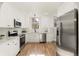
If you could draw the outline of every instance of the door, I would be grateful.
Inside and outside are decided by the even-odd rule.
[[[75,9],[71,11],[70,11],[62,16],[59,17],[60,23],[60,40],[61,46],[60,47],[68,51],[72,52],[77,55],[77,54],[75,53],[79,51],[77,50],[78,48],[77,47],[78,43],[77,45],[78,40],[77,42],[78,38],[77,40],[77,16],[75,12],[76,11],[78,10]]]
[[[61,39],[61,43],[63,47],[68,49],[69,50],[70,50],[74,52],[76,49],[76,36],[75,25],[74,21],[70,21],[66,22],[66,21],[62,23],[62,34],[60,35],[62,35]]]

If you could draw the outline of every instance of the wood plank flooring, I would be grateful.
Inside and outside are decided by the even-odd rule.
[[[19,56],[39,56],[37,55],[42,56],[56,56],[56,44],[54,43],[28,43],[28,45],[27,43],[23,49],[22,49],[18,55]]]

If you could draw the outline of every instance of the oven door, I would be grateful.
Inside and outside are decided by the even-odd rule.
[[[20,49],[25,43],[25,35],[21,35],[20,38]]]

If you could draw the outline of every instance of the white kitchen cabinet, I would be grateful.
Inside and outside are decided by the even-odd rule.
[[[15,18],[11,17],[7,20],[6,27],[9,28],[14,28],[14,19]]]
[[[10,38],[10,40],[1,44],[0,45],[0,56],[16,56],[20,49],[19,38],[18,37],[16,38]]]
[[[14,24],[13,21],[13,16],[12,12],[14,11],[11,11],[11,8],[4,4],[3,4],[1,8],[0,9],[0,27],[14,27],[13,24]]]
[[[0,19],[0,27],[9,28],[14,28],[14,19],[11,17],[6,16],[8,17],[6,18],[2,17],[7,15],[4,14]]]
[[[39,33],[35,33],[34,38],[34,42],[40,42],[40,34]]]
[[[26,24],[26,20],[24,19],[23,18],[21,22],[22,24],[23,25],[20,27],[25,28],[27,27]]]
[[[54,41],[53,35],[54,37],[53,33],[47,33],[47,37],[46,40],[47,42],[51,42]]]
[[[56,28],[55,27],[53,28],[49,28],[47,34],[47,39],[46,37],[47,40],[45,41],[49,42],[56,41]]]
[[[6,56],[10,55],[10,49],[9,51],[10,46],[9,48],[8,43],[4,42],[6,43],[0,44],[0,56]]]
[[[16,53],[18,53],[20,49],[20,46],[19,41],[20,43],[19,38],[15,38],[15,40],[14,38],[11,45],[12,49],[13,47],[11,55],[14,56],[18,54]]]
[[[26,41],[29,42],[34,42],[34,34],[33,33],[29,33],[27,34],[26,35]]]
[[[53,33],[47,33],[47,37],[46,40],[47,42],[51,42],[56,41],[56,35]]]
[[[26,42],[40,42],[40,34],[38,33],[27,33],[26,36]]]

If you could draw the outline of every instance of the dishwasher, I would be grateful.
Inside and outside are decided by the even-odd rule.
[[[46,43],[46,33],[42,33],[41,37],[42,41],[39,43]]]

